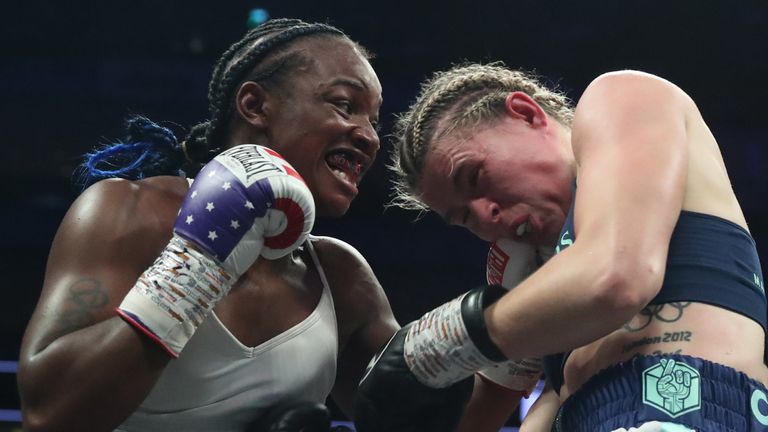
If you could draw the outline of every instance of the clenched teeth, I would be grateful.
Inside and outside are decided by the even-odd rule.
[[[336,176],[348,182],[352,182],[351,181],[349,177],[345,172],[335,168],[331,170]]]
[[[527,221],[524,223],[519,225],[517,229],[516,230],[516,236],[521,237],[525,234],[531,231],[531,225],[529,221]]]
[[[329,162],[340,167],[344,167],[352,173],[359,175],[362,171],[363,167],[362,164],[355,160],[350,158],[344,153],[336,153],[329,157]]]

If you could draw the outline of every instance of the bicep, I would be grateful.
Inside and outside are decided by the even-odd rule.
[[[354,401],[358,386],[367,366],[372,359],[400,327],[393,315],[388,303],[385,298],[384,302],[375,306],[370,312],[364,322],[348,336],[344,345],[339,354],[337,376],[332,395],[336,402],[348,416],[352,417]]]
[[[639,258],[654,266],[663,265],[670,237],[682,206],[687,176],[686,99],[684,93],[669,83],[658,78],[638,73],[620,73],[599,78],[588,87],[577,108],[573,128],[573,141],[578,170],[578,187],[575,220],[579,240],[583,245],[591,240],[596,240],[595,252],[610,254],[609,258],[620,264],[622,258],[629,258],[628,262],[636,263]]]
[[[351,335],[345,347],[339,354],[336,379],[331,395],[336,403],[349,418],[353,419],[354,405],[358,386],[370,361],[394,334],[400,328],[394,320],[377,320],[369,324],[366,329],[357,334]]]
[[[333,290],[340,335],[340,347],[336,380],[332,393],[333,398],[346,414],[351,416],[358,384],[370,360],[386,343],[400,327],[395,318],[385,293],[370,267],[363,257],[352,247],[334,239],[328,239],[324,246],[318,248],[330,284]]]

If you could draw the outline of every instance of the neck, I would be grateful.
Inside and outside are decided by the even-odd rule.
[[[555,122],[554,133],[559,150],[560,149],[562,156],[566,161],[573,177],[575,178],[577,173],[577,166],[574,154],[571,138],[571,131],[570,127],[565,126],[558,122]]]
[[[237,126],[232,128],[225,141],[225,147],[228,148],[243,144],[255,144],[269,147],[267,138],[262,133],[257,133],[250,127]]]

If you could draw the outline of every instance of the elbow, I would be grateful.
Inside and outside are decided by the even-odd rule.
[[[55,419],[50,408],[45,402],[38,400],[33,403],[29,399],[35,400],[40,398],[30,397],[29,392],[24,391],[23,381],[19,380],[19,388],[22,401],[22,427],[24,431],[31,432],[45,432],[57,430],[62,430],[61,423]]]
[[[63,416],[58,409],[50,405],[30,406],[27,404],[22,404],[22,429],[26,432],[53,432],[93,430],[112,430],[92,424],[86,423],[88,425],[84,428],[82,422],[73,420],[70,416]]]
[[[51,416],[47,414],[45,409],[34,408],[28,407],[24,407],[22,411],[22,427],[24,431],[31,432],[45,432],[61,430],[61,424],[56,424],[57,422]]]
[[[607,260],[606,265],[598,269],[597,282],[594,287],[593,300],[606,314],[605,318],[614,318],[619,326],[629,320],[647,306],[660,290],[663,282],[666,263],[666,260],[640,259],[636,257],[620,257],[616,259]]]
[[[37,385],[40,381],[36,376],[29,360],[22,358],[17,377],[17,382],[22,408],[22,427],[25,432],[35,432],[62,431],[61,419],[56,418],[54,414],[54,410],[50,403],[50,399],[45,397],[45,391],[44,386]]]

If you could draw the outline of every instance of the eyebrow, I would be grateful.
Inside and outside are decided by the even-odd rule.
[[[355,79],[345,78],[338,78],[331,81],[328,85],[328,87],[331,87],[339,85],[347,86],[359,91],[368,91],[368,86],[363,82]],[[381,130],[381,122],[377,118],[377,125],[375,129],[377,133]],[[383,98],[379,96],[378,104],[379,102],[379,109],[383,102]]]
[[[351,78],[337,78],[327,84],[327,87],[331,87],[339,85],[347,86],[359,91],[366,91],[369,89],[367,84],[363,81]],[[383,103],[383,97],[379,97],[378,101],[380,105]]]
[[[330,82],[328,86],[343,85],[348,86],[356,89],[362,91],[364,91],[368,89],[367,85],[363,82],[357,80],[346,78],[337,78]]]
[[[462,158],[457,161],[454,165],[452,170],[450,174],[451,179],[455,189],[459,190],[461,185],[460,183],[463,176],[464,169],[466,164],[466,159]]]

